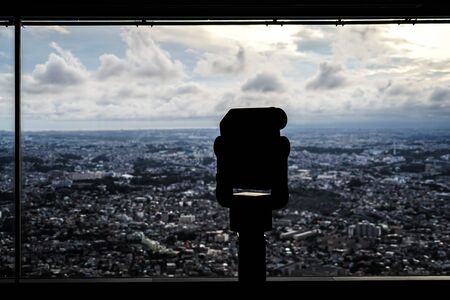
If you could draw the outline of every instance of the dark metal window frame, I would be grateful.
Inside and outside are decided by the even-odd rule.
[[[185,282],[200,281],[204,282],[231,281],[238,281],[234,278],[122,278],[52,279],[29,279],[22,277],[22,221],[21,216],[22,177],[21,110],[21,35],[23,26],[53,26],[57,25],[64,26],[206,26],[253,25],[277,26],[290,25],[329,25],[342,26],[347,25],[414,24],[450,24],[450,17],[427,17],[419,18],[415,17],[395,18],[366,18],[360,17],[340,18],[318,17],[310,18],[306,17],[290,18],[255,18],[251,17],[239,19],[222,17],[206,18],[184,18],[180,19],[168,18],[136,17],[58,17],[54,18],[11,16],[0,16],[0,26],[14,26],[14,140],[14,165],[15,227],[15,267],[13,280],[17,283],[24,282],[129,282]],[[371,277],[330,277],[291,277],[269,278],[268,281],[333,281],[340,282],[363,281],[407,281],[411,280],[430,281],[450,281],[450,276],[419,276]],[[4,281],[11,281],[10,277]]]

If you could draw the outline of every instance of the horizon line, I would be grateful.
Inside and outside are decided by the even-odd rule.
[[[99,128],[97,129],[48,129],[26,130],[22,130],[22,133],[40,133],[47,132],[45,133],[58,132],[109,132],[132,131],[147,131],[154,130],[158,131],[181,130],[219,130],[219,127],[155,127],[153,128],[132,128],[110,129]],[[332,130],[359,129],[369,129],[398,130],[416,130],[420,129],[429,130],[448,130],[450,127],[450,125],[446,126],[407,126],[399,127],[395,126],[391,127],[385,126],[340,126],[335,127],[331,126],[306,126],[297,124],[293,126],[296,128],[303,127],[301,128],[311,130],[318,129]],[[10,130],[0,129],[0,132],[9,133],[14,134],[15,130]],[[282,129],[282,131],[292,129],[292,127]]]

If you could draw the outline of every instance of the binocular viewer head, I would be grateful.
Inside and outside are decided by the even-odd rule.
[[[238,108],[230,109],[220,122],[220,133],[222,137],[237,138],[241,137],[250,139],[255,137],[264,138],[268,138],[276,136],[280,136],[280,130],[286,126],[287,122],[287,115],[282,109],[274,107],[264,107],[260,108]]]
[[[215,139],[214,149],[217,159],[216,190],[216,197],[221,205],[227,207],[237,205],[236,201],[241,201],[247,198],[256,199],[252,197],[245,197],[246,193],[232,193],[237,189],[252,191],[257,190],[270,191],[270,195],[256,198],[264,199],[263,203],[252,201],[256,205],[264,205],[271,209],[282,208],[288,201],[287,159],[290,151],[290,145],[288,139],[280,135],[280,131],[287,125],[287,117],[283,109],[272,107],[263,107],[261,108],[237,108],[229,110],[220,123],[220,136]]]

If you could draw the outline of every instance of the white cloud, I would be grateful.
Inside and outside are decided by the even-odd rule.
[[[305,87],[310,90],[320,90],[324,89],[325,90],[334,89],[345,86],[347,83],[347,79],[343,74],[343,70],[342,66],[338,65],[334,65],[326,62],[324,62],[319,65],[319,70],[315,77],[312,80],[308,81]]]
[[[122,37],[127,45],[126,60],[127,66],[132,69],[135,74],[139,76],[157,77],[164,79],[180,78],[184,75],[183,68],[183,64],[178,60],[171,59],[171,54],[163,49],[155,43],[150,32],[133,28],[125,29],[122,33]]]
[[[371,65],[376,65],[381,68],[389,64],[391,58],[396,56],[401,57],[408,57],[410,52],[409,47],[409,42],[403,38],[390,35],[389,31],[391,27],[387,26],[368,25],[370,26],[338,26],[333,29],[330,28],[327,35],[332,41],[332,50],[333,54],[332,58],[336,63],[345,64],[350,64],[356,67],[365,68]]]
[[[118,58],[116,55],[110,54],[104,54],[99,57],[100,62],[100,66],[98,72],[98,77],[101,81],[110,77],[114,77],[119,76],[125,72],[127,68],[126,63],[123,59]]]
[[[121,36],[127,46],[126,54],[124,58],[120,58],[112,54],[105,54],[100,57],[100,67],[98,71],[98,75],[101,80],[110,77],[124,76],[134,80],[140,78],[148,79],[153,78],[163,80],[174,80],[183,78],[185,75],[184,70],[184,66],[181,61],[172,58],[170,53],[164,50],[158,45],[155,42],[150,31],[137,28],[128,28],[123,30]]]
[[[54,25],[56,26],[33,26],[27,27],[27,30],[33,34],[41,34],[45,33],[47,34],[56,33],[64,35],[67,35],[71,33],[68,29],[67,27],[62,26],[58,26]]]
[[[247,81],[242,87],[242,91],[246,92],[250,91],[263,92],[263,93],[270,92],[283,92],[285,88],[282,82],[277,75],[269,73],[260,73],[255,76]]]
[[[81,84],[88,79],[89,74],[84,65],[69,51],[63,49],[56,43],[52,42],[50,46],[55,52],[50,53],[46,62],[42,64],[37,64],[31,73],[23,75],[24,87],[24,91],[33,93],[54,92],[62,91],[67,87],[80,85]]]
[[[298,51],[302,52],[313,53],[321,55],[327,55],[331,54],[332,49],[331,48],[332,41],[331,36],[328,32],[320,29],[320,27],[312,29],[310,28],[304,27],[295,35],[296,39],[296,46]]]
[[[245,70],[247,64],[246,57],[246,53],[244,48],[240,45],[236,53],[229,54],[219,53],[213,53],[207,52],[202,55],[203,57],[198,61],[196,66],[193,72],[200,74],[204,76],[211,76],[225,74],[234,74],[239,73]]]
[[[158,26],[160,27],[144,28],[145,31],[151,35],[155,42],[162,43],[177,44],[192,50],[189,51],[211,52],[215,53],[233,49],[236,41],[228,38],[221,38],[216,34],[214,34],[215,30],[207,27],[191,27],[187,26],[181,27],[170,27]]]
[[[434,103],[444,104],[450,105],[450,88],[446,87],[438,87],[434,89],[430,96],[430,101]]]
[[[11,118],[14,113],[14,102],[13,73],[0,73],[0,118]],[[5,129],[0,127],[0,130]]]

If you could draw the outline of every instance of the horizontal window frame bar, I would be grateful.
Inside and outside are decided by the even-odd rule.
[[[129,16],[20,16],[22,21],[71,21],[75,20],[94,21],[120,20],[125,21],[143,20],[164,21],[205,21],[209,20],[222,21],[231,21],[240,20],[244,21],[257,20],[271,20],[275,19],[280,20],[303,20],[303,21],[347,19],[348,20],[375,20],[398,19],[443,19],[450,18],[450,15],[423,16],[419,15],[397,15],[375,16],[367,16],[363,15],[359,16],[342,15],[330,16],[289,16],[277,15],[233,16],[191,16],[187,17],[181,16],[169,16],[147,15],[133,15]],[[6,16],[5,18],[10,19],[15,17]]]
[[[21,16],[17,17],[9,16],[0,16],[0,24],[7,25],[14,25],[14,20],[18,18],[24,26],[83,26],[88,25],[93,26],[100,25],[104,26],[131,25],[146,25],[155,26],[159,25],[174,26],[197,25],[345,25],[410,24],[445,24],[450,23],[450,15],[448,16],[437,16],[433,17],[423,16],[413,16],[361,17],[344,16],[340,17],[293,17],[279,16],[257,17],[191,17],[187,18],[181,17],[158,17],[144,16],[108,17],[97,16],[89,17],[64,16],[58,17],[29,17]]]
[[[49,20],[45,21],[29,20],[22,21],[22,26],[151,26],[226,26],[261,25],[265,26],[302,25],[333,25],[337,26],[352,25],[365,25],[402,24],[450,24],[450,18],[434,19],[414,19],[406,18],[404,19],[371,19],[345,20],[341,19],[335,20],[280,20],[278,19],[268,20],[196,20],[189,21],[183,20],[136,20],[132,21],[122,20],[113,20],[109,21],[103,20],[55,21]]]

